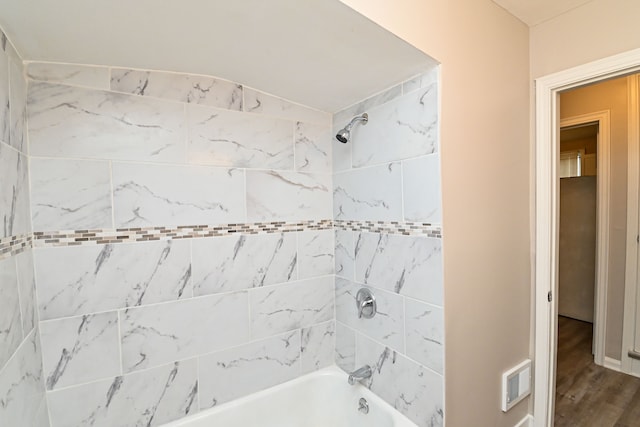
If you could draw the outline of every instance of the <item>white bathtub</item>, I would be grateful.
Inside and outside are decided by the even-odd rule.
[[[338,368],[334,366],[319,371],[225,404],[201,412],[164,425],[164,427],[384,427],[416,427],[416,425],[362,385],[350,386],[347,382],[347,375]],[[365,398],[369,407],[368,415],[358,411],[360,398]]]

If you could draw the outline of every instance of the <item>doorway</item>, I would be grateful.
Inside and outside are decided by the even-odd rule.
[[[558,243],[559,227],[559,189],[558,166],[560,154],[559,94],[564,91],[596,82],[637,72],[640,68],[640,49],[598,61],[536,80],[536,151],[535,252],[535,285],[534,300],[535,332],[534,423],[535,427],[545,427],[553,425],[554,415],[558,298],[558,271],[559,249]]]

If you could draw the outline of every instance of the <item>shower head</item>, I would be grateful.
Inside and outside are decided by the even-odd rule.
[[[336,139],[342,143],[347,143],[350,139],[351,135],[350,133],[353,126],[356,122],[361,121],[365,124],[368,122],[368,113],[364,113],[360,115],[353,118],[345,127],[338,131],[336,135]]]

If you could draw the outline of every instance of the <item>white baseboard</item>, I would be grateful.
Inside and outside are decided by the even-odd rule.
[[[620,372],[621,372],[621,361],[609,357],[605,357],[604,363],[604,367],[613,370]]]
[[[532,415],[530,414],[528,414],[519,422],[513,427],[533,427],[534,424],[533,421],[534,420]]]

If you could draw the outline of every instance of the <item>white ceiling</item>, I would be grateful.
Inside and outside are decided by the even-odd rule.
[[[553,18],[579,6],[588,3],[593,0],[492,0],[530,26],[534,26],[540,23]]]
[[[164,70],[211,75],[238,82],[324,111],[335,112],[433,66],[435,62],[425,54],[375,24],[337,0],[102,0],[0,0],[0,24],[25,60],[63,62]]]

